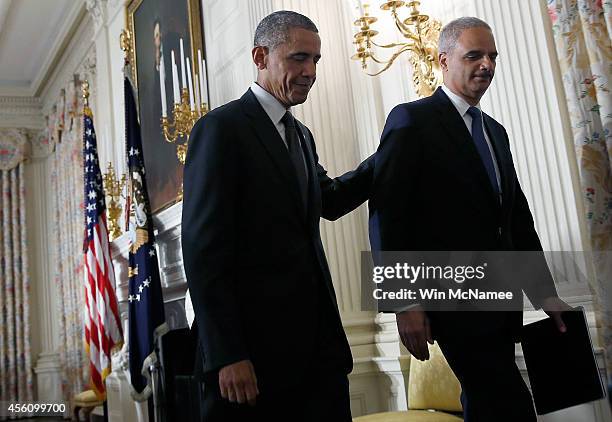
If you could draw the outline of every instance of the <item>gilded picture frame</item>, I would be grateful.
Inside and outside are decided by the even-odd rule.
[[[159,74],[159,61],[164,60],[166,95],[166,104],[171,115],[173,101],[171,65],[171,52],[173,50],[180,74],[180,59],[179,40],[183,38],[185,54],[191,61],[192,65],[197,62],[198,50],[205,56],[201,14],[199,0],[130,0],[127,4],[127,24],[129,47],[127,57],[131,65],[131,76],[137,90],[140,121],[149,196],[153,214],[176,204],[182,183],[182,168],[176,156],[176,145],[166,142],[161,127],[161,100]],[[192,70],[192,77],[198,67]]]

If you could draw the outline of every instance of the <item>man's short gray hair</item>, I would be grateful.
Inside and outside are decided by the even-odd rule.
[[[254,37],[254,47],[262,46],[267,47],[271,51],[283,43],[288,41],[289,32],[293,28],[302,28],[313,32],[318,33],[316,25],[307,17],[296,12],[283,10],[272,13],[261,20],[256,29]]]
[[[445,25],[440,32],[438,49],[440,53],[449,53],[454,49],[459,38],[464,30],[474,28],[481,28],[483,27],[491,30],[490,26],[487,23],[480,19],[475,17],[461,17],[454,20]]]

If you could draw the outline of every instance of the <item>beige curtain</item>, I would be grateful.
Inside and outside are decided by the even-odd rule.
[[[59,340],[59,352],[62,371],[62,390],[64,401],[70,403],[75,395],[87,388],[88,370],[88,362],[84,345],[83,309],[85,305],[84,298],[83,271],[83,251],[84,219],[83,214],[84,182],[82,144],[82,119],[79,115],[75,82],[71,81],[62,91],[55,107],[55,115],[48,118],[48,132],[51,139],[55,144],[55,150],[50,159],[53,196],[52,206],[53,236],[52,243],[57,247],[57,259],[54,280],[58,290]]]
[[[24,166],[23,162],[27,142],[24,134],[14,130],[0,132],[0,345],[0,402],[31,402],[33,398],[33,383],[30,338],[30,318],[29,285],[26,236],[25,195]]]
[[[591,281],[595,299],[596,314],[603,343],[607,350],[608,363],[612,362],[612,291],[612,102],[611,88],[612,48],[610,35],[612,30],[612,2],[599,0],[548,0],[548,10],[553,31],[571,122],[586,213],[585,218],[589,229],[596,275],[596,279]]]

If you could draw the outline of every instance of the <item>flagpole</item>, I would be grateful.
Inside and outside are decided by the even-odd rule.
[[[149,367],[149,370],[151,374],[151,382],[153,402],[154,414],[154,422],[161,422],[161,407],[159,401],[159,388],[158,383],[159,367],[160,367],[159,363],[156,359]]]

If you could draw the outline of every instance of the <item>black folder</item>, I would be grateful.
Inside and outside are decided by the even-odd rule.
[[[562,318],[567,328],[566,333],[561,333],[552,319],[548,318],[524,326],[522,344],[527,370],[537,414],[541,415],[573,406],[604,398],[605,390],[598,371],[592,344],[583,307],[562,313]]]

